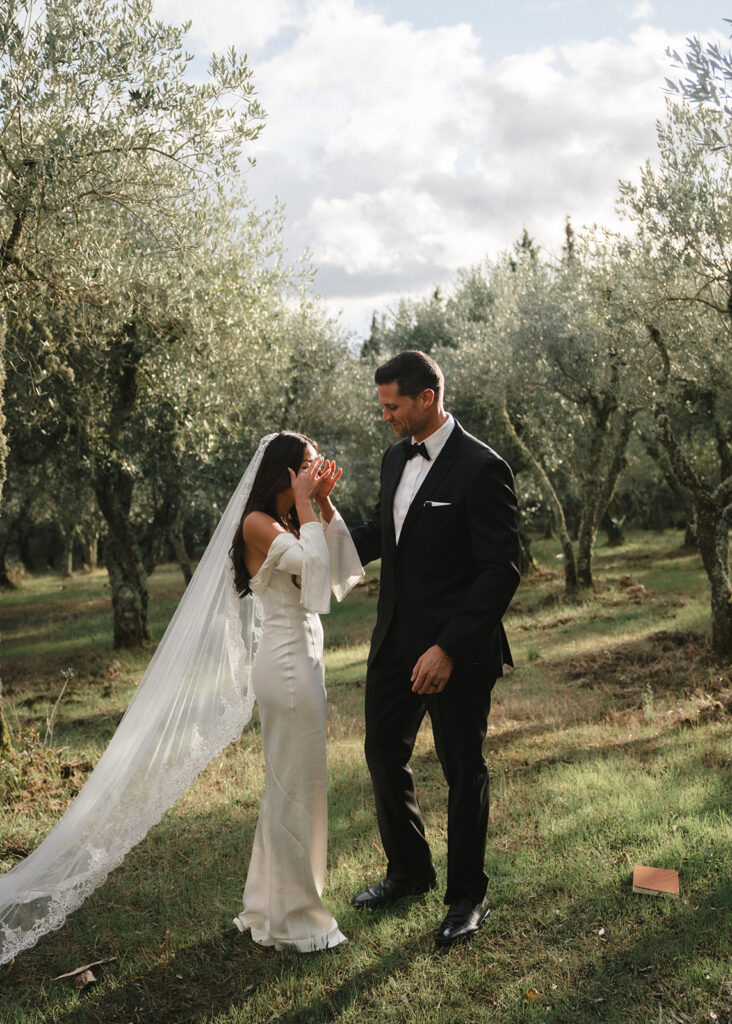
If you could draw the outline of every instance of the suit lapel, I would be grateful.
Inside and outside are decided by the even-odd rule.
[[[396,547],[396,538],[394,524],[394,515],[393,508],[395,492],[407,461],[400,444],[394,445],[393,454],[386,461],[382,482],[381,507],[385,521],[382,525],[383,536],[388,544],[392,549]]]
[[[423,506],[424,501],[428,499],[435,492],[458,459],[461,440],[464,432],[456,420],[453,429],[441,451],[419,488],[412,501],[404,521],[400,535],[400,542]],[[392,515],[392,533],[393,531],[393,513]],[[393,506],[393,491],[392,493],[392,508]]]

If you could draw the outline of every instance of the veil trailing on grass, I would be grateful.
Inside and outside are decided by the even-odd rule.
[[[235,592],[230,547],[265,449],[275,434],[264,437],[238,485],[115,734],[84,787],[50,834],[31,855],[0,878],[0,964],[5,963],[62,923],[108,875],[187,790],[206,765],[239,735],[251,716],[254,700],[250,677],[259,624],[252,595],[240,600]]]

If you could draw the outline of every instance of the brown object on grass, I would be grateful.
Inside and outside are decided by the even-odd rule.
[[[76,988],[82,990],[86,988],[97,981],[96,977],[90,969],[87,969],[80,973],[73,976],[73,983]]]
[[[77,976],[87,972],[91,973],[91,968],[105,964],[116,960],[117,956],[111,956],[77,968],[71,971],[51,979],[52,981],[56,981]]]
[[[669,870],[653,867],[635,865],[633,871],[633,892],[650,895],[668,895],[679,896],[679,889],[678,872],[674,870]]]

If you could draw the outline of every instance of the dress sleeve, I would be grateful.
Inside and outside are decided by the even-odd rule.
[[[330,523],[324,526],[325,539],[330,557],[330,581],[333,593],[337,601],[342,601],[356,584],[364,577],[364,570],[349,531],[337,510]]]
[[[276,562],[277,569],[300,577],[301,596],[300,603],[307,611],[322,614],[330,612],[330,557],[322,526],[318,521],[301,524],[299,541],[289,535],[280,535],[288,538],[289,542],[281,542],[281,549]]]

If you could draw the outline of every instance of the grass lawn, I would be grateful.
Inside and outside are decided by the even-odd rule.
[[[535,541],[541,571],[524,579],[506,623],[517,667],[496,685],[485,751],[491,770],[491,820],[487,856],[492,914],[472,944],[437,954],[431,934],[444,913],[439,890],[383,913],[355,912],[350,896],[382,876],[384,868],[362,749],[362,709],[366,656],[377,596],[374,574],[325,620],[329,706],[330,872],[324,898],[351,942],[335,950],[309,955],[261,950],[235,928],[263,781],[261,739],[256,722],[207,769],[193,788],[64,927],[0,970],[0,1022],[84,1024],[313,1024],[338,1021],[342,1024],[459,1024],[537,1022],[643,1024],[732,1024],[732,672],[708,659],[709,597],[699,557],[680,548],[681,535],[671,533],[632,535],[622,548],[597,548],[595,592],[583,600],[565,600],[556,544]],[[6,712],[19,752],[0,766],[0,870],[8,870],[40,841],[73,798],[110,737],[152,652],[113,652],[109,592],[104,571],[64,580],[49,576],[27,579],[20,590],[0,595]],[[413,764],[440,881],[445,883],[446,791],[426,724],[419,736]],[[679,870],[681,897],[661,899],[632,894],[631,873],[635,862]],[[164,565],[151,578],[152,629],[160,636],[183,588],[178,568]],[[56,976],[107,956],[115,959],[94,969],[98,982],[82,991]]]

